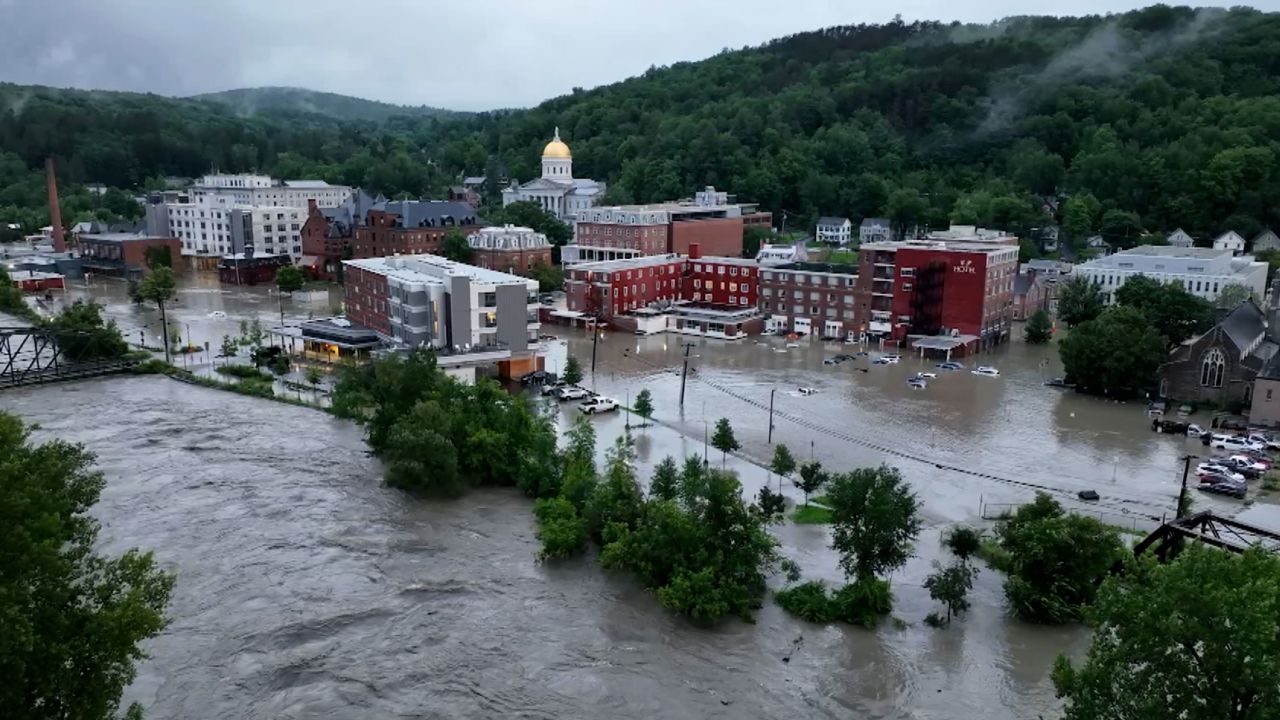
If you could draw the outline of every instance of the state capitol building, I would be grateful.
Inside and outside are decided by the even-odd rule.
[[[575,179],[572,172],[572,156],[569,148],[560,138],[557,126],[553,139],[545,146],[542,156],[542,177],[522,184],[514,182],[502,191],[503,206],[520,201],[534,201],[563,220],[573,220],[578,212],[598,205],[605,194],[606,184],[592,179]]]

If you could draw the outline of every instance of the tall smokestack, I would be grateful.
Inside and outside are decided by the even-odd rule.
[[[49,156],[46,160],[46,167],[48,194],[48,200],[50,211],[54,249],[58,252],[65,252],[66,246],[61,216],[53,158]]]

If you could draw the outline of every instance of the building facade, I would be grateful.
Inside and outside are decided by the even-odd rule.
[[[467,240],[472,252],[472,264],[482,268],[526,276],[537,265],[550,266],[552,262],[552,246],[545,235],[526,227],[505,225],[501,227],[482,228],[468,236]]]
[[[859,242],[861,243],[890,241],[892,235],[891,224],[887,219],[881,218],[864,218],[861,222],[859,228]]]
[[[435,254],[441,252],[445,234],[454,229],[466,235],[478,231],[480,227],[474,209],[463,203],[443,201],[399,201],[379,203],[366,212],[364,224],[356,226],[352,246],[352,254],[355,259],[373,258],[400,255]]]
[[[1176,347],[1159,372],[1159,392],[1161,396],[1184,402],[1212,402],[1234,413],[1252,406],[1254,382],[1259,373],[1275,356],[1280,346],[1268,337],[1266,320],[1262,311],[1251,301],[1245,301],[1231,311],[1208,331]]]
[[[1167,237],[1167,245],[1174,247],[1189,248],[1194,246],[1194,239],[1181,228],[1178,228]]]
[[[313,201],[308,205],[308,214],[301,230],[302,256],[298,264],[310,278],[342,282],[342,260],[351,258],[354,254],[353,245],[356,228],[364,223],[367,212],[380,203],[385,203],[385,199],[372,197],[357,188],[342,204],[333,208],[321,207]]]
[[[147,251],[154,248],[168,253],[171,267],[181,271],[180,263],[182,246],[180,241],[171,237],[157,237],[124,233],[109,233],[105,234],[85,234],[78,237],[83,269],[93,273],[132,280],[140,278],[148,272]]]
[[[567,264],[666,254],[688,254],[691,246],[697,245],[706,256],[738,257],[742,255],[744,230],[748,227],[771,227],[772,214],[758,210],[756,205],[732,202],[729,195],[709,186],[688,200],[660,204],[599,207],[579,212],[575,221],[573,242],[562,248],[562,263]]]
[[[762,268],[759,273],[758,307],[765,315],[764,332],[792,332],[805,335],[816,334],[823,337],[844,339],[857,338],[862,330],[858,324],[855,289],[858,275],[857,266],[801,262],[782,266]]]
[[[275,255],[260,253],[252,255],[245,254],[227,255],[219,259],[217,268],[220,282],[233,285],[254,285],[274,283],[278,272],[281,267],[292,264],[290,257],[283,254]]]
[[[163,203],[163,209],[152,206],[148,213],[148,228],[167,222],[167,233],[182,240],[182,254],[198,267],[211,267],[221,256],[250,253],[287,254],[294,262],[302,257],[301,228],[308,216],[308,201],[315,201],[321,208],[338,206],[351,196],[351,189],[344,186],[333,186],[323,181],[297,180],[278,182],[267,176],[255,175],[207,175],[195,183],[187,192],[187,202]]]
[[[1280,426],[1280,352],[1270,358],[1255,379],[1250,406],[1249,419],[1250,424],[1274,428]]]
[[[1214,239],[1212,247],[1217,250],[1228,250],[1237,255],[1243,253],[1246,245],[1244,238],[1234,231],[1228,231]]]
[[[1180,282],[1187,292],[1212,302],[1216,300],[1224,287],[1231,284],[1245,285],[1258,298],[1264,297],[1268,265],[1264,262],[1258,262],[1251,256],[1234,257],[1231,249],[1160,246],[1141,246],[1076,265],[1072,272],[1073,276],[1086,277],[1100,286],[1107,304],[1114,303],[1115,292],[1132,276],[1143,275],[1164,282]]]
[[[831,244],[848,245],[852,239],[852,224],[848,218],[823,216],[819,218],[816,224],[814,237],[817,241]]]
[[[961,338],[966,349],[980,349],[1003,341],[1011,331],[1014,280],[1017,273],[1018,247],[1014,244],[923,240],[897,243],[870,243],[861,247],[856,292],[859,324],[869,333],[906,346],[915,338],[942,336]]]
[[[502,350],[510,352],[511,373],[531,370],[539,328],[536,281],[449,260],[435,255],[416,255],[349,260],[344,262],[347,281],[344,286],[348,319],[373,330],[397,346],[409,348],[430,347],[444,354],[473,352],[481,350]]]
[[[503,207],[516,202],[531,201],[564,220],[572,220],[576,213],[598,205],[606,192],[606,183],[590,179],[580,179],[573,176],[571,150],[560,138],[557,126],[553,138],[544,148],[542,156],[542,171],[541,178],[521,184],[514,182],[502,191]]]

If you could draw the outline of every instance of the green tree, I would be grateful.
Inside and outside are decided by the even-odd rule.
[[[145,262],[148,268],[153,270],[159,267],[163,267],[172,268],[172,254],[169,246],[151,246],[146,248],[145,253]]]
[[[545,235],[552,244],[558,246],[566,244],[573,238],[572,228],[558,218],[555,214],[545,210],[537,203],[532,201],[518,201],[501,208],[489,208],[485,210],[486,217],[492,224],[510,224],[530,228]]]
[[[1280,616],[1280,559],[1258,547],[1237,555],[1195,544],[1164,565],[1149,556],[1129,564],[1127,572],[1106,578],[1088,615],[1095,628],[1089,653],[1079,667],[1060,655],[1054,668],[1053,679],[1059,695],[1066,699],[1065,720],[1131,720],[1175,716],[1189,720],[1266,720],[1280,716],[1280,686],[1274,681],[1280,671],[1280,646],[1276,642],[1276,618]]]
[[[650,391],[646,388],[641,390],[637,395],[634,406],[634,411],[648,422],[651,418],[654,410]]]
[[[886,204],[886,213],[894,228],[895,234],[899,239],[905,238],[908,231],[920,218],[925,211],[926,205],[918,190],[911,188],[900,188],[890,195]]]
[[[832,546],[840,555],[840,564],[846,575],[858,582],[870,581],[901,567],[911,555],[914,542],[921,528],[918,500],[897,469],[883,465],[876,468],[864,468],[837,475],[831,482],[827,495],[833,515],[832,530]]]
[[[1136,213],[1118,209],[1112,209],[1104,212],[1099,223],[1099,230],[1106,241],[1114,247],[1127,249],[1136,246],[1144,233],[1140,219]]]
[[[606,454],[605,469],[600,481],[587,501],[585,514],[590,534],[598,541],[612,540],[619,533],[635,529],[643,512],[643,497],[634,470],[634,449],[631,436],[627,433],[616,438],[614,445]]]
[[[120,357],[129,350],[114,320],[104,322],[101,316],[102,307],[94,303],[77,300],[48,321],[48,327],[56,333],[56,342],[63,356],[63,362],[71,363]]]
[[[581,551],[587,543],[588,535],[587,523],[579,514],[576,506],[570,500],[558,498],[543,498],[536,501],[534,511],[538,523],[537,536],[542,545],[538,555],[542,559],[548,559],[566,557]]]
[[[1252,289],[1245,285],[1238,283],[1229,283],[1223,286],[1214,304],[1217,308],[1224,309],[1233,309],[1242,303],[1251,299],[1253,294]]]
[[[93,467],[94,457],[80,446],[56,440],[37,445],[30,441],[29,432],[15,416],[0,412],[0,525],[5,528],[5,540],[0,545],[0,614],[4,629],[0,636],[0,698],[6,717],[35,720],[41,718],[115,718],[122,692],[135,677],[135,663],[147,656],[140,644],[161,631],[167,623],[164,613],[175,579],[158,568],[151,554],[131,550],[116,558],[99,554],[98,523],[91,514],[106,480]],[[130,707],[129,717],[140,717],[140,707]]]
[[[386,480],[389,486],[435,495],[454,496],[462,494],[467,484],[460,474],[457,450],[450,438],[450,417],[438,403],[423,400],[392,427],[383,456],[386,469]]]
[[[314,388],[318,388],[319,385],[322,379],[322,375],[319,369],[313,366],[307,368],[305,375],[307,382]]]
[[[228,335],[224,335],[220,348],[219,356],[225,358],[235,357],[238,353],[239,345],[234,338]]]
[[[564,272],[562,267],[557,265],[549,265],[539,260],[534,262],[529,271],[529,277],[537,281],[541,292],[551,292],[563,289],[564,281]]]
[[[1025,341],[1031,344],[1045,344],[1051,339],[1053,327],[1047,311],[1040,309],[1034,312],[1027,321],[1024,329]]]
[[[443,254],[447,259],[462,263],[468,263],[472,262],[473,251],[465,235],[457,229],[451,229],[445,233],[442,244]]]
[[[968,593],[972,587],[975,569],[963,562],[959,561],[945,567],[934,562],[934,572],[926,578],[924,585],[932,599],[943,604],[946,610],[945,618],[934,620],[931,624],[949,625],[952,617],[960,614],[969,608]],[[932,614],[929,618],[937,618]]]
[[[660,500],[675,500],[679,497],[680,483],[680,473],[675,460],[672,456],[668,455],[656,466],[650,483],[649,494],[651,499]]]
[[[293,265],[286,265],[278,269],[276,277],[277,293],[281,323],[281,327],[285,325],[283,306],[283,297],[285,293],[291,295],[302,288],[304,284],[304,278],[301,270]]]
[[[1064,202],[1062,213],[1063,217],[1062,228],[1070,240],[1077,245],[1088,237],[1093,232],[1099,204],[1096,198],[1087,193],[1083,195],[1073,195]]]
[[[1185,291],[1181,283],[1176,282],[1164,283],[1143,275],[1136,275],[1129,278],[1115,293],[1116,302],[1120,305],[1134,308],[1143,314],[1158,333],[1164,336],[1168,345],[1173,346],[1208,329],[1213,324],[1213,308],[1210,303]]]
[[[742,256],[746,258],[755,258],[763,245],[771,242],[776,238],[771,228],[766,228],[752,225],[744,228],[743,235],[743,249]]]
[[[1165,342],[1142,313],[1131,307],[1118,306],[1107,309],[1099,318],[1080,325],[1059,342],[1059,351],[1067,379],[1084,392],[1122,397],[1134,396],[1151,384],[1160,365],[1166,357]]]
[[[1025,620],[1042,623],[1063,623],[1081,620],[1085,610],[1093,601],[1099,583],[1126,552],[1116,532],[1093,518],[1065,513],[1059,504],[1047,495],[1040,492],[1034,502],[1021,507],[1008,519],[998,524],[996,530],[1000,545],[1010,556],[1009,575],[1005,583],[1005,593],[1014,611]]]
[[[563,374],[561,380],[569,385],[576,385],[582,381],[583,375],[581,365],[575,356],[570,355],[567,359]]]
[[[771,490],[767,484],[761,487],[757,495],[756,507],[765,521],[770,523],[783,521],[786,506],[785,496]]]
[[[728,418],[720,418],[716,423],[714,432],[711,439],[711,445],[722,452],[722,466],[727,462],[727,452],[736,451],[741,447],[735,436]]]
[[[172,270],[166,266],[153,269],[139,284],[138,294],[144,301],[156,303],[161,316],[161,324],[162,328],[166,363],[171,360],[166,304],[176,298],[176,278]]]
[[[1058,286],[1058,316],[1070,327],[1095,319],[1101,314],[1104,306],[1101,287],[1096,283],[1083,276],[1073,276]]]
[[[780,476],[779,485],[781,490],[782,480],[789,479],[791,474],[796,470],[796,461],[786,445],[780,442],[775,448],[774,452],[770,465],[770,471]]]
[[[828,482],[829,476],[819,461],[811,461],[802,464],[799,469],[801,474],[798,479],[792,482],[804,493],[804,503],[807,508],[810,495],[818,490]],[[794,460],[791,464],[794,468]]]
[[[978,552],[982,542],[982,533],[972,528],[963,526],[956,526],[943,536],[943,545],[961,561],[967,562]]]

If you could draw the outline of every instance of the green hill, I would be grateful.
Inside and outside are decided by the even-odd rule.
[[[537,107],[452,117],[394,115],[380,124],[334,118],[344,112],[265,111],[247,115],[205,102],[109,93],[76,93],[0,85],[0,211],[40,200],[29,173],[51,153],[61,158],[67,179],[131,186],[157,174],[196,175],[213,167],[356,184],[391,195],[438,196],[461,174],[500,174],[526,180],[538,174],[540,151],[556,125],[574,152],[574,174],[610,181],[610,201],[642,202],[686,196],[709,183],[788,217],[788,228],[803,227],[817,215],[887,216],[900,225],[976,222],[1022,232],[1059,221],[1073,238],[1099,231],[1119,244],[1137,243],[1145,233],[1183,228],[1201,238],[1231,228],[1249,237],[1263,226],[1280,227],[1280,14],[1244,10],[1155,7],[1118,15],[1074,18],[1014,17],[989,25],[903,23],[834,27],[662,68],[617,83],[548,100]]]
[[[295,87],[256,87],[230,90],[193,96],[195,100],[211,101],[229,106],[238,114],[249,115],[264,111],[294,111],[314,113],[340,120],[382,122],[393,116],[452,118],[467,114],[428,106],[405,106]]]

